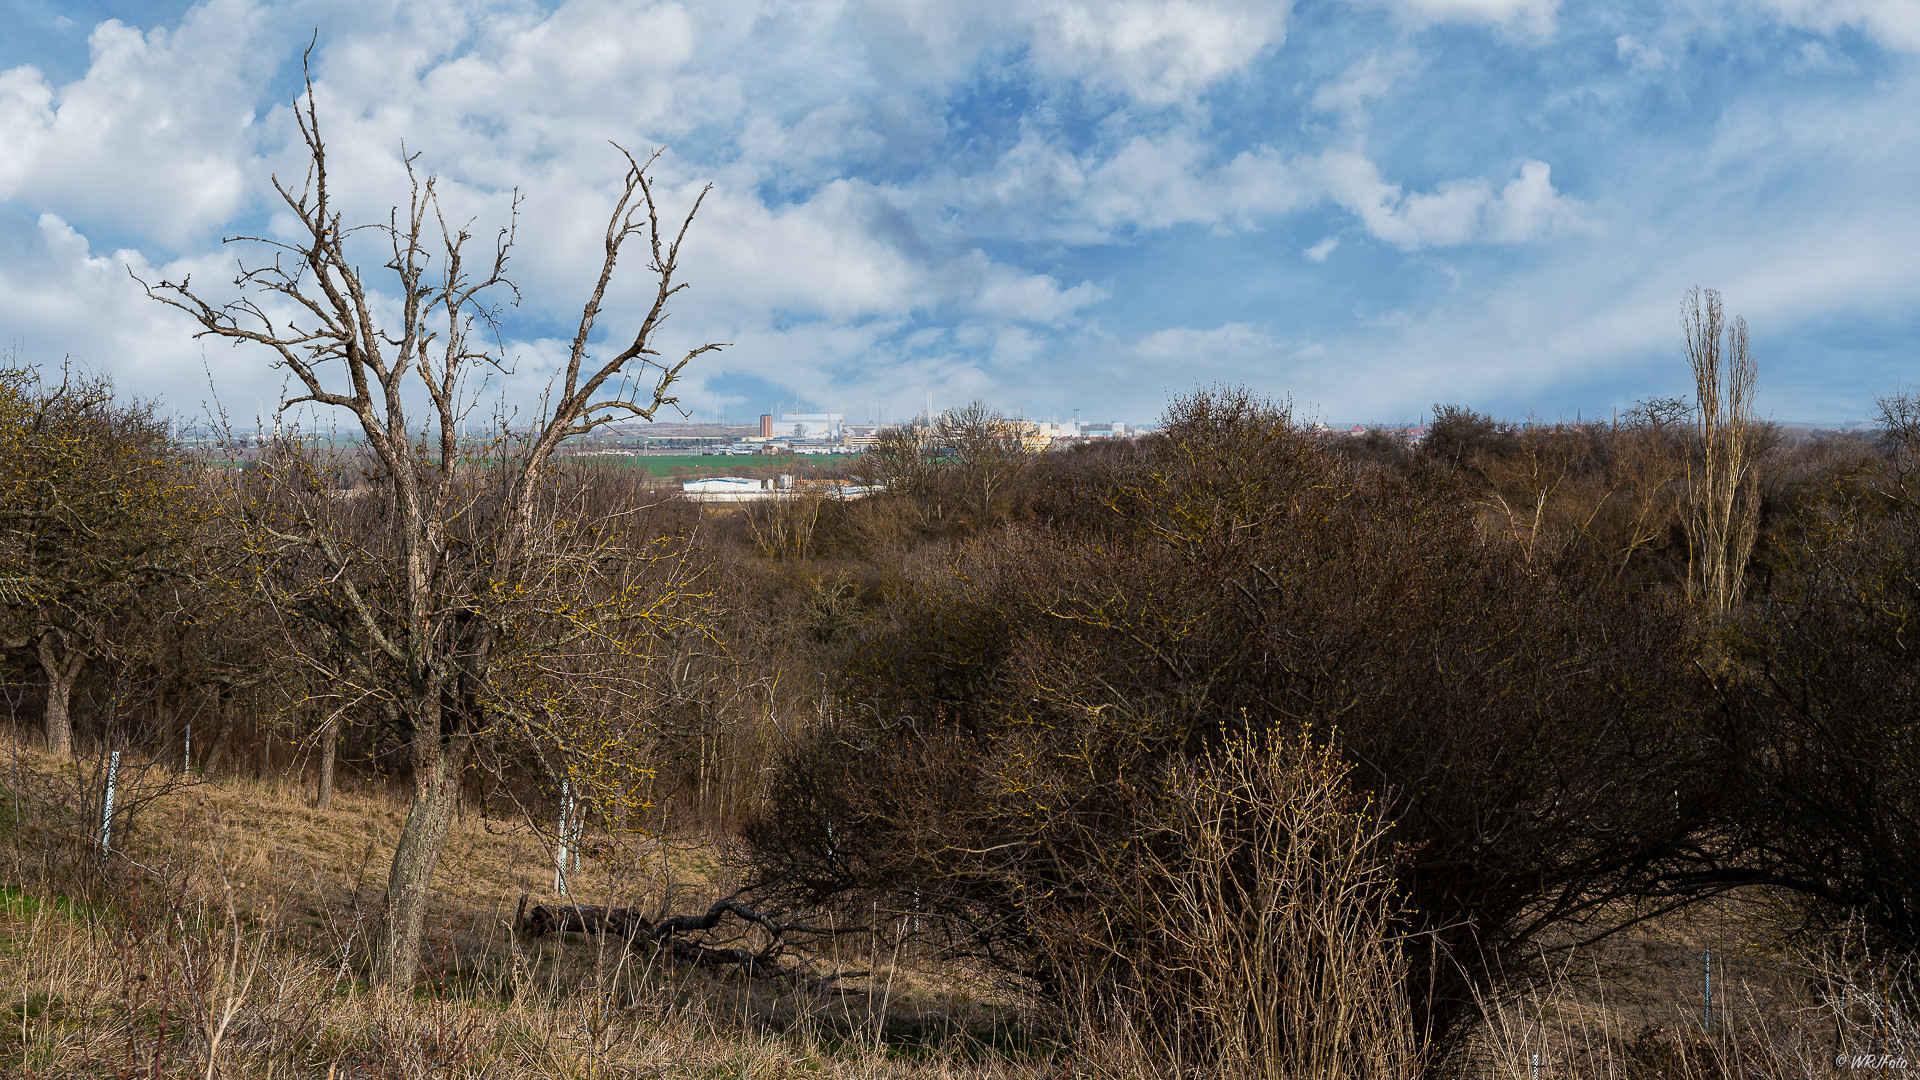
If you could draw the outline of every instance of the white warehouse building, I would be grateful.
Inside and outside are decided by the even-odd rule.
[[[818,438],[840,438],[844,428],[844,413],[809,413],[787,412],[778,414],[772,427],[772,435],[778,437]]]

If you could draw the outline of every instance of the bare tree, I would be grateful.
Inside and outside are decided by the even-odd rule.
[[[1015,484],[1031,468],[1032,456],[1024,447],[1020,427],[977,399],[963,407],[944,414],[936,424],[934,438],[948,456],[959,491],[960,508],[975,521],[985,523],[1001,519]]]
[[[906,506],[919,511],[918,525],[924,527],[943,516],[944,503],[940,496],[938,455],[931,426],[913,424],[889,426],[879,432],[873,445],[854,464],[855,473],[862,483],[881,487],[891,494],[904,497]]]
[[[411,197],[385,224],[347,225],[333,200],[326,152],[310,79],[296,111],[308,155],[307,174],[299,184],[272,182],[297,225],[298,240],[237,237],[275,252],[271,261],[238,269],[235,301],[212,301],[185,280],[147,285],[148,296],[190,315],[206,335],[265,347],[302,390],[282,408],[307,404],[345,411],[356,422],[374,466],[373,480],[388,518],[389,617],[357,586],[353,556],[326,527],[294,524],[273,534],[275,543],[304,550],[335,567],[337,598],[382,664],[396,672],[390,698],[407,741],[414,800],[391,862],[376,980],[409,986],[416,973],[431,878],[459,797],[474,740],[486,726],[487,690],[501,657],[502,624],[494,615],[500,600],[517,596],[541,575],[545,529],[536,521],[558,445],[618,419],[652,420],[689,362],[722,345],[702,344],[669,363],[654,345],[671,296],[687,286],[675,281],[680,246],[707,190],[695,200],[676,230],[662,229],[650,169],[659,152],[641,161],[621,148],[628,167],[605,231],[600,267],[563,368],[550,385],[532,424],[476,451],[459,436],[472,400],[461,393],[466,379],[509,369],[498,332],[500,294],[519,295],[505,273],[515,229],[502,227],[485,259],[469,262],[470,225],[449,224],[431,175],[423,178],[406,155]],[[622,252],[638,237],[646,246],[655,287],[637,328],[604,357],[589,345]],[[363,232],[377,238],[394,293],[379,296],[356,262]],[[425,423],[412,410],[408,398],[425,391]]]
[[[1906,505],[1913,505],[1920,501],[1916,488],[1920,486],[1920,389],[1901,388],[1876,397],[1876,418],[1887,480],[1879,488],[1891,498]]]
[[[883,486],[915,510],[920,528],[987,524],[1005,520],[1012,512],[1021,480],[1030,473],[1035,456],[1026,449],[1022,424],[1008,419],[978,400],[929,421],[884,429],[857,467],[862,482]]]
[[[1752,428],[1752,405],[1757,369],[1750,351],[1746,320],[1738,316],[1726,323],[1718,291],[1693,287],[1680,304],[1686,354],[1695,376],[1697,393],[1696,430],[1698,446],[1689,460],[1687,530],[1690,546],[1690,586],[1713,612],[1726,612],[1742,593],[1745,568],[1758,532],[1758,493],[1753,474],[1756,445]]]

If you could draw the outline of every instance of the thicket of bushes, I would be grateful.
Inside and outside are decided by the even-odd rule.
[[[1137,1028],[1146,991],[1179,1002],[1180,975],[1208,965],[1154,954],[1175,932],[1156,893],[1203,867],[1243,895],[1261,889],[1263,869],[1214,859],[1163,821],[1181,776],[1210,775],[1225,752],[1270,754],[1301,734],[1340,759],[1351,794],[1388,826],[1403,992],[1423,1062],[1442,1066],[1461,1051],[1479,1002],[1532,972],[1547,948],[1602,936],[1654,913],[1751,885],[1795,896],[1809,928],[1858,919],[1880,949],[1914,948],[1912,831],[1911,544],[1905,434],[1792,442],[1780,430],[1754,429],[1757,543],[1745,601],[1721,617],[1693,598],[1699,555],[1686,523],[1699,466],[1681,404],[1654,400],[1611,424],[1514,426],[1443,406],[1426,444],[1312,436],[1275,405],[1231,389],[1177,401],[1158,436],[1041,458],[1007,485],[999,511],[956,525],[966,466],[950,457],[894,468],[926,552],[887,583],[849,644],[834,708],[782,762],[748,831],[767,888],[799,904],[878,902],[916,912],[949,952],[991,963],[1072,1015]],[[1242,904],[1243,931],[1266,917],[1259,905]]]
[[[1883,950],[1920,946],[1913,648],[1920,513],[1915,407],[1889,398],[1879,435],[1798,441],[1765,427],[1752,432],[1757,536],[1743,599],[1722,615],[1695,599],[1699,542],[1687,530],[1699,461],[1684,403],[1656,400],[1608,424],[1515,426],[1444,406],[1424,444],[1313,435],[1278,405],[1236,389],[1180,398],[1155,436],[1033,456],[983,407],[950,414],[937,429],[897,429],[852,469],[888,492],[852,503],[809,494],[729,512],[703,512],[614,470],[563,470],[549,508],[560,537],[495,677],[460,707],[519,723],[561,711],[629,756],[625,794],[592,807],[606,828],[697,828],[738,840],[758,897],[791,909],[896,912],[947,957],[991,969],[1090,1045],[1123,1043],[1158,1065],[1272,1075],[1400,1074],[1457,1061],[1480,1004],[1554,948],[1729,889],[1763,885],[1793,897],[1810,932],[1850,922]],[[42,730],[68,671],[74,735],[82,746],[124,745],[215,773],[301,774],[323,800],[335,774],[375,785],[408,779],[401,717],[379,693],[378,654],[356,643],[321,563],[270,542],[280,514],[378,554],[385,519],[350,450],[206,461],[176,449],[149,407],[117,403],[103,382],[51,384],[19,371],[0,384],[6,688],[17,734]],[[469,759],[468,803],[548,819],[562,763],[523,737]],[[618,612],[664,594],[678,603],[673,620],[622,624]]]

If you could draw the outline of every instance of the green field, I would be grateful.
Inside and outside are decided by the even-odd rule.
[[[602,464],[609,466],[646,468],[655,476],[666,477],[675,466],[683,466],[696,471],[707,469],[715,475],[723,475],[740,470],[798,463],[810,467],[826,467],[848,460],[857,455],[841,454],[818,455],[729,455],[725,456],[711,455],[600,456],[572,459],[577,462]]]

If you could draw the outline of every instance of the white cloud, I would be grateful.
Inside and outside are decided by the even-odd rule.
[[[1082,202],[1086,214],[1103,228],[1163,228],[1181,224],[1252,223],[1258,219],[1291,210],[1309,201],[1313,193],[1302,184],[1296,170],[1268,146],[1240,152],[1219,168],[1208,168],[1208,148],[1190,135],[1183,133],[1161,138],[1141,136],[1129,140],[1112,155],[1087,170]]]
[[[1550,177],[1550,166],[1543,162],[1530,160],[1522,163],[1520,175],[1512,180],[1485,206],[1484,217],[1487,238],[1495,242],[1517,243],[1588,225],[1584,209],[1575,201],[1562,195],[1553,188]]]
[[[1358,150],[1328,150],[1314,156],[1287,156],[1267,145],[1241,152],[1223,165],[1209,166],[1207,146],[1187,134],[1157,138],[1136,136],[1097,164],[1056,159],[1050,169],[1070,214],[1083,214],[1092,231],[1066,223],[1065,234],[1081,242],[1110,239],[1131,230],[1154,230],[1186,225],[1256,228],[1282,215],[1330,201],[1354,213],[1372,236],[1406,250],[1481,242],[1507,244],[1524,243],[1592,227],[1584,206],[1554,189],[1546,162],[1523,160],[1517,175],[1500,188],[1484,176],[1443,181],[1433,191],[1409,193],[1383,178],[1377,165]]]
[[[1401,53],[1385,57],[1378,53],[1372,53],[1364,60],[1351,65],[1338,77],[1320,86],[1311,98],[1310,105],[1315,111],[1342,114],[1355,123],[1362,119],[1367,102],[1385,95],[1398,80],[1410,72],[1417,61],[1411,53]]]
[[[0,198],[13,198],[32,174],[46,145],[53,137],[53,94],[40,71],[30,67],[19,67],[0,73]]]
[[[188,13],[177,29],[142,32],[112,20],[99,24],[90,35],[91,64],[84,78],[55,89],[37,69],[23,67],[0,73],[0,199],[15,200],[131,230],[177,248],[244,208],[254,183],[250,146],[254,123],[252,86],[277,59],[261,54],[262,16],[248,0],[212,0]]]
[[[568,326],[586,292],[619,158],[602,141],[610,135],[636,149],[710,125],[702,158],[664,157],[656,175],[664,206],[685,208],[703,179],[719,181],[688,241],[674,331],[742,344],[710,371],[751,371],[773,381],[833,385],[830,368],[857,363],[906,320],[945,311],[970,319],[1060,327],[1106,297],[1102,289],[997,262],[976,247],[928,247],[914,193],[838,176],[848,155],[884,151],[870,104],[847,92],[862,76],[817,61],[846,42],[832,4],[798,5],[778,40],[747,40],[768,31],[756,9],[572,0],[547,13],[511,6],[443,0],[412,5],[356,5],[356,18],[324,31],[314,70],[338,201],[350,219],[375,220],[406,193],[399,145],[422,152],[454,220],[474,216],[479,237],[506,219],[509,186],[526,190],[512,271],[527,300],[520,313]],[[153,388],[135,357],[197,377],[199,346],[161,347],[142,336],[165,314],[125,282],[122,260],[145,266],[140,251],[93,257],[73,218],[181,247],[260,204],[266,171],[297,179],[304,165],[285,104],[257,123],[247,109],[289,57],[266,8],[240,0],[211,0],[172,31],[140,32],[113,22],[95,30],[93,62],[84,77],[61,87],[30,67],[0,73],[0,200],[53,214],[36,273],[10,268],[11,301],[0,312],[17,335],[111,356],[141,391]],[[1167,101],[1231,72],[1282,30],[1284,8],[1131,2],[1058,5],[1010,20],[1019,32],[1062,31],[1036,49],[1044,66]],[[618,335],[645,285],[642,252],[631,251],[601,327]],[[524,358],[515,386],[530,385],[552,366],[555,342],[535,336],[511,347]],[[1041,339],[1004,325],[980,339],[1008,357],[1035,356]],[[99,333],[55,332],[54,311],[78,323],[137,329],[120,349]],[[195,282],[220,282],[236,253],[213,248]],[[272,382],[264,354],[241,362],[242,383]],[[769,197],[764,184],[803,181],[793,198]],[[811,361],[796,363],[790,346],[802,339]],[[170,328],[168,343],[191,342],[183,327]],[[47,303],[46,289],[57,289],[74,304]],[[268,214],[267,231],[285,228],[284,214]],[[965,370],[964,357],[945,357],[949,370]],[[808,48],[839,33],[839,46]]]
[[[1354,213],[1372,236],[1406,250],[1471,243],[1522,244],[1592,227],[1584,205],[1554,189],[1547,163],[1522,159],[1516,174],[1503,187],[1482,176],[1440,182],[1433,191],[1409,193],[1382,177],[1379,167],[1357,148],[1290,154],[1270,145],[1254,146],[1221,163],[1200,131],[1185,126],[1158,135],[1134,135],[1104,154],[1077,158],[1038,138],[1023,139],[987,177],[956,182],[944,196],[975,215],[982,208],[1000,211],[1006,234],[1030,237],[1040,234],[1073,244],[1115,243],[1141,232],[1188,226],[1235,230],[1257,230],[1286,215],[1330,203]]]
[[[1173,326],[1147,332],[1130,341],[1104,342],[1101,351],[1106,378],[1120,385],[1151,386],[1163,401],[1169,396],[1219,382],[1271,387],[1288,379],[1294,372],[1286,362],[1293,351],[1260,329],[1243,322],[1232,322],[1210,327]]]
[[[1828,35],[1843,27],[1853,28],[1889,48],[1910,52],[1920,52],[1920,5],[1911,0],[1760,0],[1762,6],[1791,25]]]
[[[1520,243],[1587,226],[1586,214],[1579,203],[1552,188],[1549,165],[1539,161],[1523,161],[1519,175],[1497,192],[1486,178],[1448,180],[1438,185],[1434,191],[1403,194],[1401,188],[1382,179],[1376,164],[1354,151],[1333,151],[1322,155],[1316,164],[1331,198],[1355,214],[1373,236],[1406,250],[1473,242]]]
[[[1267,335],[1245,323],[1229,323],[1213,328],[1174,327],[1151,332],[1132,344],[1127,351],[1138,360],[1157,366],[1204,367],[1227,363],[1242,363],[1270,358],[1281,350],[1282,346]]]
[[[1167,104],[1187,100],[1220,79],[1238,71],[1284,38],[1287,2],[1177,0],[1057,0],[1041,7],[1033,29],[1033,52],[1043,71],[1110,84],[1149,104]]]
[[[1296,419],[1313,420],[1322,416],[1321,404],[1331,399],[1346,407],[1356,376],[1373,380],[1364,393],[1379,402],[1382,388],[1375,365],[1369,362],[1363,374],[1331,357],[1324,342],[1286,339],[1247,322],[1229,322],[1210,327],[1176,326],[1152,331],[1130,341],[1096,343],[1101,357],[1112,365],[1111,374],[1136,386],[1151,386],[1163,404],[1169,397],[1218,384],[1239,384],[1293,403]],[[1358,415],[1348,410],[1339,415],[1352,419]]]
[[[1672,60],[1663,50],[1640,39],[1632,34],[1621,34],[1615,40],[1617,56],[1635,71],[1649,71],[1663,69],[1672,66]]]
[[[1029,134],[999,157],[989,170],[968,174],[945,173],[923,184],[915,197],[925,205],[964,215],[973,228],[1024,241],[1042,237],[1068,244],[1108,244],[1136,232],[1191,225],[1251,228],[1270,218],[1310,204],[1317,196],[1279,152],[1265,145],[1243,150],[1224,162],[1217,161],[1202,132],[1188,124],[1152,134],[1137,134],[1078,156],[1037,132]]]
[[[224,258],[202,256],[153,267],[135,250],[95,256],[87,239],[54,213],[41,213],[29,231],[0,230],[0,242],[9,257],[0,261],[0,323],[10,344],[19,345],[24,360],[55,364],[64,355],[83,367],[110,372],[121,391],[144,397],[162,396],[167,404],[195,416],[209,395],[208,367],[231,407],[255,412],[254,398],[277,400],[278,377],[258,355],[243,355],[225,348],[204,349],[192,336],[193,326],[181,315],[147,298],[128,268],[149,281],[193,276],[196,281],[218,281],[226,267]]]
[[[1028,51],[1039,73],[1116,90],[1151,106],[1187,102],[1218,81],[1244,70],[1253,60],[1284,41],[1290,0],[985,0],[967,5],[923,0],[858,0],[851,6],[856,24],[887,52],[906,55],[877,58],[890,71],[910,80],[961,78],[984,53]]]
[[[1446,22],[1468,22],[1488,24],[1541,36],[1549,35],[1554,28],[1560,0],[1349,0],[1357,4],[1388,7],[1403,17],[1419,25]]]
[[[950,291],[964,295],[971,294],[967,305],[979,313],[1024,322],[1059,325],[1081,309],[1107,298],[1106,291],[1088,281],[1066,289],[1051,275],[1022,273],[1014,268],[992,262],[984,252],[976,249],[966,256],[948,264],[945,273],[954,279]]]
[[[800,310],[836,318],[860,318],[905,313],[929,302],[930,268],[886,241],[873,221],[887,209],[873,187],[853,181],[834,181],[805,203],[772,207],[738,190],[718,190],[709,200],[687,245],[686,280],[707,283],[684,304],[691,310],[753,311],[768,308]]]
[[[446,52],[420,55],[414,64],[394,64],[395,53],[405,56],[419,31],[418,20],[409,18],[392,34],[363,39],[329,59],[322,72],[337,91],[371,113],[377,109],[390,113],[381,127],[430,132],[458,131],[461,125],[480,127],[474,149],[535,153],[556,148],[592,127],[604,127],[609,113],[620,112],[628,129],[670,134],[698,121],[712,99],[728,96],[724,84],[688,101],[678,76],[693,58],[698,34],[690,14],[677,3],[616,3],[609,0],[568,0],[543,18],[471,18],[482,41],[462,50],[457,40],[438,42]],[[484,138],[488,120],[498,124],[494,138]]]
[[[342,207],[364,221],[405,196],[401,139],[438,172],[450,212],[487,236],[518,188],[525,197],[514,272],[527,300],[512,316],[527,383],[550,367],[584,296],[620,162],[604,141],[672,147],[657,169],[664,206],[683,209],[707,179],[717,186],[689,240],[668,344],[733,340],[688,382],[689,400],[719,408],[751,376],[781,394],[904,399],[1102,406],[1143,418],[1163,391],[1215,377],[1299,390],[1357,420],[1366,401],[1529,393],[1666,341],[1675,291],[1694,280],[1723,287],[1755,323],[1862,308],[1904,312],[1913,294],[1916,73],[1910,64],[1848,65],[1847,35],[1918,49],[1912,4],[1761,0],[1771,15],[1812,33],[1748,37],[1735,12],[1604,11],[1536,0],[1352,0],[1397,11],[1402,24],[1381,35],[1379,12],[1316,11],[1316,33],[1286,42],[1291,5],[1235,0],[711,0],[300,0],[208,0],[168,30],[101,24],[84,77],[53,77],[54,64],[0,71],[0,332],[41,359],[68,351],[115,367],[127,387],[201,398],[201,345],[125,280],[123,260],[223,282],[234,255],[213,243],[218,231],[273,230],[265,173],[296,176],[302,164],[283,95],[307,32],[322,25],[316,70]],[[1642,111],[1643,73],[1724,38],[1788,71],[1830,60],[1828,74],[1783,88],[1731,73],[1691,110]],[[1420,26],[1476,24],[1544,51],[1472,80],[1414,53]],[[270,400],[277,381],[262,355],[210,347],[217,377]],[[635,251],[603,325],[614,334],[635,318],[645,274]],[[1512,49],[1466,41],[1447,64],[1508,64]],[[1557,20],[1580,63],[1547,53]]]

